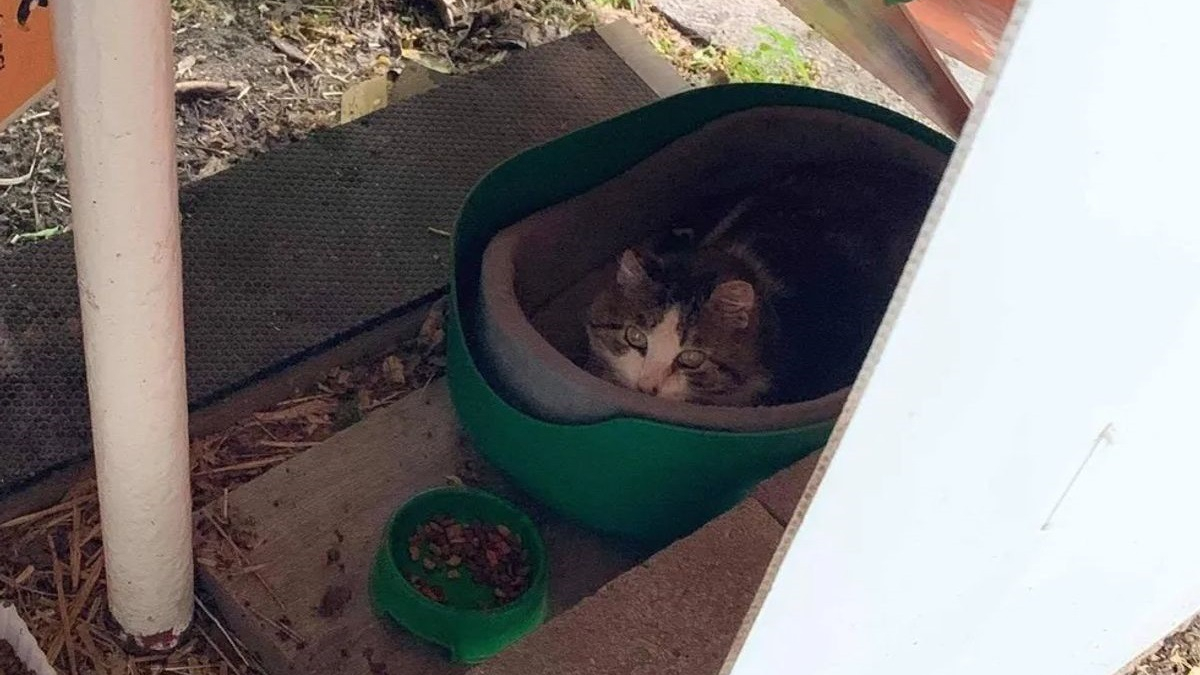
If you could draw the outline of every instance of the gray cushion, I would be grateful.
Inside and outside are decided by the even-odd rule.
[[[479,319],[486,365],[512,403],[538,418],[561,423],[588,423],[625,415],[714,430],[757,431],[790,428],[835,419],[846,399],[848,387],[812,400],[783,405],[746,408],[692,405],[650,397],[597,379],[576,365],[587,350],[583,316],[597,286],[614,271],[618,252],[693,219],[705,206],[743,192],[799,165],[863,160],[913,168],[937,184],[948,158],[931,148],[890,127],[836,111],[790,107],[770,107],[730,114],[663,148],[622,175],[569,200],[529,216],[502,231],[490,243],[484,255]],[[898,261],[907,258],[909,240],[897,244]]]

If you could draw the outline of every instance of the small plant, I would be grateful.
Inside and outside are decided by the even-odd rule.
[[[697,47],[684,40],[676,40],[666,35],[659,35],[651,38],[651,43],[657,52],[666,58],[690,80],[697,84],[704,83],[709,74],[720,69],[717,65],[723,57],[723,52],[712,46]]]
[[[638,7],[638,0],[595,0],[596,4],[620,10],[636,11]]]
[[[762,82],[805,85],[812,85],[817,77],[810,61],[802,55],[796,39],[771,28],[763,27],[755,30],[766,38],[750,52],[710,45],[700,46],[677,42],[665,37],[652,39],[652,44],[658,52],[666,57],[691,80],[698,83],[727,82]]]
[[[815,73],[811,62],[801,54],[798,42],[793,36],[786,35],[775,29],[763,26],[755,30],[765,38],[750,52],[731,50],[724,52],[720,69],[724,71],[731,82],[763,82],[808,85],[815,81]]]

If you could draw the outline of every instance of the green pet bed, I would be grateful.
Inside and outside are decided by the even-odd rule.
[[[810,89],[769,85],[732,85],[681,94],[522,153],[491,172],[468,197],[457,227],[449,341],[451,391],[460,419],[481,452],[533,496],[587,526],[657,545],[687,533],[737,502],[759,480],[820,448],[827,438],[909,252],[951,149],[951,141],[899,115],[854,99]],[[754,408],[701,406],[656,399],[601,381],[579,367],[586,344],[581,315],[621,250],[695,218],[698,211],[787,172],[819,176],[822,167],[850,162],[889,169],[873,197],[896,218],[871,273],[881,299],[857,317],[866,342],[825,361],[819,376],[829,389],[807,400]]]

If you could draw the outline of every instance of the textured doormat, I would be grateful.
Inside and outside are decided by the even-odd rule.
[[[587,33],[516,55],[498,66],[475,75],[456,77],[430,91],[220,173],[185,189],[181,195],[189,400],[196,409],[376,325],[433,296],[448,284],[450,232],[464,196],[489,169],[520,150],[653,101],[657,96],[597,34]],[[84,458],[91,449],[72,241],[67,236],[0,255],[0,494],[55,468]]]

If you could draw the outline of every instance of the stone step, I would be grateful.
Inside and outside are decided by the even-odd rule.
[[[456,476],[510,500],[531,516],[545,539],[550,560],[551,619],[544,627],[475,671],[480,675],[496,674],[665,672],[714,673],[728,650],[815,463],[815,455],[771,478],[736,508],[644,561],[638,551],[570,523],[524,496],[478,457],[459,433],[445,381],[441,379],[237,489],[198,514],[198,569],[202,587],[234,630],[272,673],[379,674],[381,664],[394,674],[429,675],[464,672],[466,667],[449,663],[443,653],[373,614],[366,592],[370,566],[390,514],[412,496]]]
[[[469,671],[469,675],[714,675],[721,670],[785,529],[757,499],[749,498],[730,511],[627,572],[494,659]]]
[[[615,542],[572,525],[524,497],[484,464],[460,436],[444,379],[395,404],[376,412],[332,438],[237,489],[198,514],[198,558],[209,563],[197,566],[203,591],[214,600],[224,618],[273,675],[305,673],[378,675],[380,663],[396,675],[434,675],[463,672],[465,667],[449,663],[444,653],[375,616],[367,596],[367,580],[372,561],[390,515],[412,496],[457,476],[510,500],[529,514],[543,535],[550,560],[551,615],[564,612],[639,562],[639,555]]]

